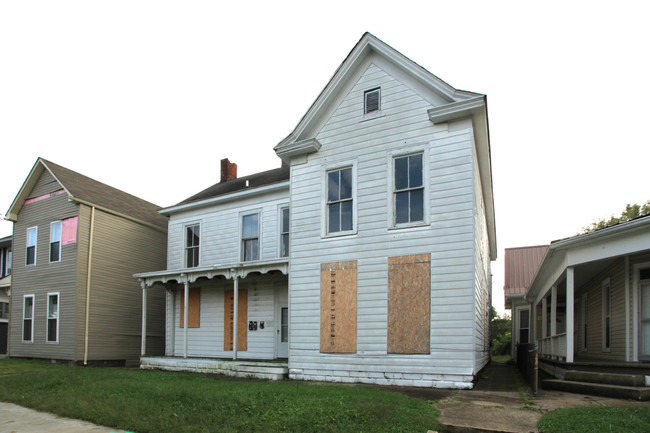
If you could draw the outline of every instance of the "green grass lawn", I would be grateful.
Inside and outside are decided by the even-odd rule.
[[[58,365],[37,361],[2,359],[0,363],[0,401],[10,402],[72,418],[77,418],[112,427],[140,433],[155,432],[423,432],[438,429],[438,411],[428,402],[392,392],[363,386],[328,385],[291,381],[230,380],[223,377],[131,369],[78,367]]]
[[[650,405],[622,408],[614,407],[585,407],[560,409],[550,412],[542,417],[537,425],[541,433],[592,433],[596,432],[611,433],[648,433],[650,429]]]

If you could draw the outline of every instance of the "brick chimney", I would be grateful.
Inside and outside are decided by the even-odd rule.
[[[232,179],[237,179],[237,163],[231,163],[228,158],[221,159],[221,183]]]

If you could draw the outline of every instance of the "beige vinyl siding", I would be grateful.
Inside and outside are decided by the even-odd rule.
[[[69,360],[74,360],[76,301],[75,303],[77,244],[61,245],[61,262],[49,263],[50,222],[76,216],[79,210],[78,206],[68,200],[67,194],[60,194],[23,206],[14,225],[12,285],[10,348],[10,355],[16,357],[30,357]],[[59,343],[46,343],[47,321],[47,296],[48,292],[59,292]],[[33,343],[22,343],[23,295],[34,294]],[[37,237],[36,266],[25,266],[26,234],[27,227],[38,227]],[[44,171],[29,197],[35,197],[56,191],[62,188],[47,171]]]
[[[621,361],[625,361],[625,281],[624,270],[625,262],[624,258],[618,258],[594,277],[580,289],[576,297],[576,304],[580,305],[580,298],[586,291],[587,295],[587,350],[581,352],[582,344],[582,326],[577,331],[576,346],[581,356]],[[603,312],[602,283],[610,277],[611,293],[611,338],[610,350],[603,350]],[[581,320],[576,320],[577,325]]]
[[[141,337],[142,291],[138,280],[131,276],[136,273],[164,269],[166,257],[166,233],[145,226],[97,209],[95,213],[92,253],[90,293],[89,338],[88,360],[136,360],[140,353]],[[147,338],[149,355],[164,354],[164,291],[152,287],[148,292],[148,311]],[[85,271],[84,283],[80,284],[84,306],[83,311],[79,316],[81,323],[80,329],[85,329]]]

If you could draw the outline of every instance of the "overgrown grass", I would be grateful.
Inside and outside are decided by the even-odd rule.
[[[502,363],[506,363],[512,360],[511,356],[509,355],[493,355],[492,354],[491,359],[493,362]]]
[[[67,417],[85,419],[99,424],[140,433],[158,432],[313,432],[424,432],[438,428],[438,412],[433,406],[422,400],[379,389],[357,386],[311,384],[306,382],[215,379],[204,375],[112,368],[88,368],[58,365],[35,361],[0,359],[0,400],[54,413]]]
[[[539,430],[543,433],[563,433],[567,432],[580,433],[604,432],[609,433],[648,433],[650,429],[650,405],[644,406],[622,408],[614,407],[584,407],[559,409],[544,415],[538,423]]]

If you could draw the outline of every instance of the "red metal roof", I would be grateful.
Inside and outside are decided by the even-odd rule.
[[[504,257],[505,265],[505,278],[504,291],[506,296],[511,295],[525,294],[529,287],[541,263],[548,248],[548,245],[535,246],[514,248],[506,248]]]

